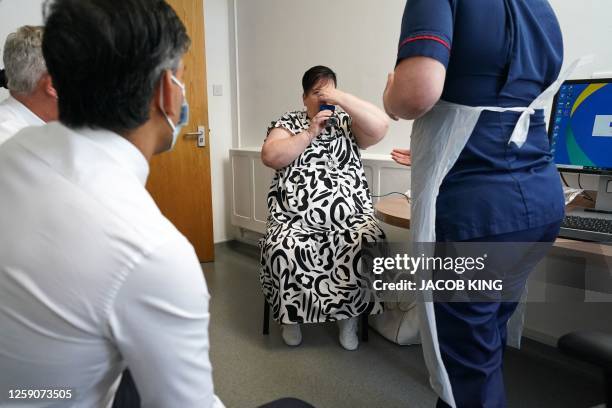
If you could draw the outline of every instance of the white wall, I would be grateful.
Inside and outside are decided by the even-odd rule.
[[[610,50],[609,39],[612,35],[612,21],[608,18],[612,12],[612,3],[608,0],[585,0],[581,1],[549,0],[556,13],[563,32],[565,55],[565,64],[569,63],[575,59],[585,55],[593,54],[596,58],[593,64],[578,70],[572,77],[577,78],[589,78],[593,72],[608,72],[612,78],[612,54]]]
[[[234,77],[232,68],[234,55],[233,24],[233,6],[229,0],[205,0],[205,29],[208,99],[209,126],[211,130],[209,141],[210,146],[213,208],[214,236],[215,242],[225,241],[234,237],[234,229],[230,224],[231,182],[231,171],[229,157],[229,149],[237,145],[237,133],[235,129],[235,92]],[[213,95],[213,85],[220,85],[222,89],[222,96]]]
[[[325,63],[337,71],[341,88],[381,106],[381,97],[385,84],[387,72],[393,68],[400,32],[400,26],[405,0],[337,0],[332,2],[325,0],[294,1],[280,0],[235,0],[237,12],[237,28],[239,67],[238,71],[240,103],[239,147],[261,146],[267,124],[284,111],[301,107],[300,76],[309,66]],[[612,3],[608,0],[588,0],[582,1],[550,0],[564,32],[566,63],[582,55],[593,53],[597,58],[593,65],[580,69],[572,77],[590,77],[593,72],[612,71],[612,55],[609,51],[609,40],[612,36],[612,23],[608,17],[612,12]],[[409,145],[410,123],[393,124],[386,140],[368,150],[374,153],[387,153],[392,147]]]
[[[2,55],[5,40],[8,34],[15,31],[19,27],[25,25],[42,25],[42,5],[45,0],[0,0],[0,55]],[[0,101],[9,95],[4,88],[0,88]],[[3,69],[5,65],[0,61],[0,65]]]
[[[268,124],[287,110],[303,108],[301,78],[307,68],[320,64],[329,66],[338,73],[339,88],[372,102],[382,107],[382,93],[386,83],[387,73],[393,70],[400,32],[400,26],[405,0],[311,0],[307,1],[267,0],[235,0],[237,9],[238,69],[240,104],[240,147],[254,147],[262,144]],[[368,151],[374,153],[389,153],[393,146],[408,146],[410,123],[393,123],[388,138]]]

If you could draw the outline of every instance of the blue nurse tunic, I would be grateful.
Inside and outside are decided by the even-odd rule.
[[[442,99],[455,103],[473,106],[523,107],[528,105],[558,77],[563,57],[563,45],[559,24],[547,0],[407,0],[404,13],[397,61],[414,56],[427,56],[439,61],[448,69]],[[436,236],[439,241],[458,241],[530,229],[559,221],[564,215],[563,193],[550,149],[542,110],[532,116],[527,142],[521,149],[507,143],[519,116],[515,113],[484,112],[460,157],[443,182],[437,202]]]

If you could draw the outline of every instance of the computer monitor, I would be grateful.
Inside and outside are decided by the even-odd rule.
[[[564,82],[554,99],[549,126],[549,135],[551,142],[551,150],[558,169],[563,172],[575,172],[600,175],[600,180],[596,207],[596,211],[612,212],[612,79],[602,79],[569,80]]]

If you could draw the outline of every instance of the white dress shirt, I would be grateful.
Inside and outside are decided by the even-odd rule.
[[[141,152],[127,140],[109,131],[71,130],[57,122],[36,128],[26,128],[0,146],[0,406],[30,407],[49,406],[49,401],[9,399],[9,390],[72,389],[73,400],[60,406],[81,407],[105,407],[112,401],[118,376],[128,366],[138,388],[143,407],[204,407],[223,406],[214,394],[208,350],[209,296],[201,267],[189,242],[162,214],[144,187],[148,172],[148,164]]]
[[[0,102],[0,145],[14,135],[20,130],[29,126],[39,126],[44,125],[45,122],[28,109],[28,108],[11,96]]]

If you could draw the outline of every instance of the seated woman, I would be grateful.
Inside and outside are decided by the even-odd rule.
[[[336,89],[336,75],[328,67],[316,66],[306,72],[302,78],[304,110],[286,113],[269,128],[267,137],[262,149],[262,162],[276,171],[268,197],[269,215],[266,234],[260,243],[262,267],[260,277],[264,294],[273,311],[273,318],[280,323],[283,338],[287,345],[298,346],[302,338],[299,324],[337,321],[340,328],[339,340],[344,349],[353,350],[358,347],[357,327],[358,316],[364,313],[375,314],[382,312],[382,304],[371,295],[368,276],[362,274],[360,260],[362,239],[372,242],[384,240],[385,236],[374,217],[371,199],[361,160],[360,149],[376,144],[384,137],[388,128],[388,116],[375,106],[354,96]]]

